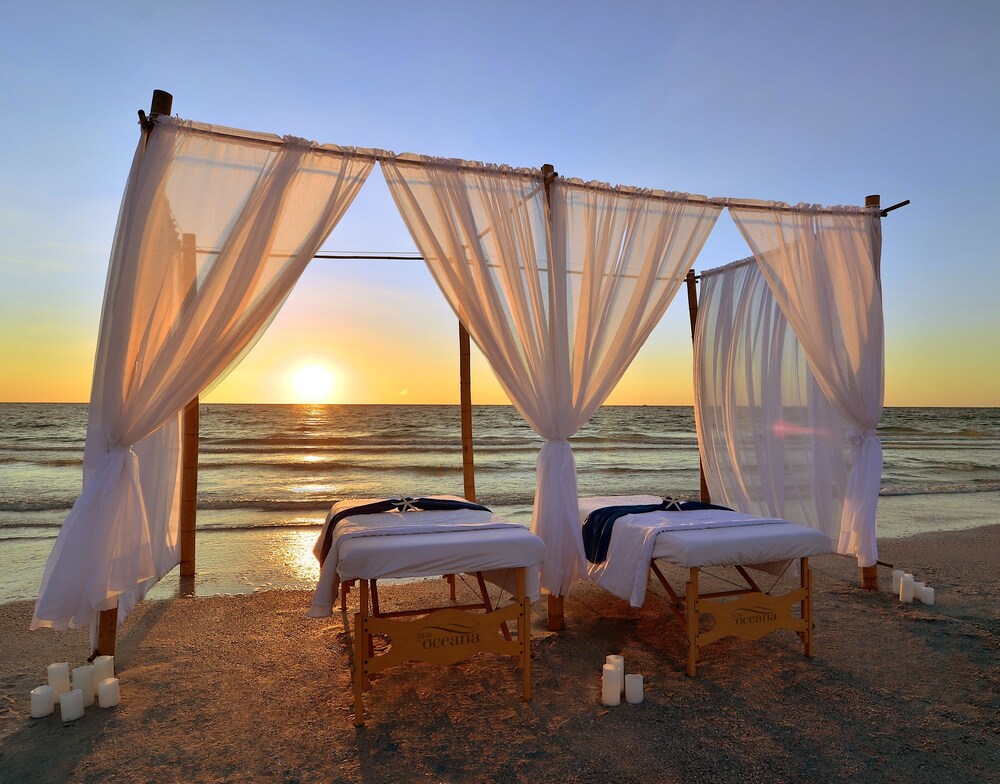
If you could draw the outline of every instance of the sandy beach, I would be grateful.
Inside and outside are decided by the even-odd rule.
[[[117,662],[123,701],[116,709],[88,708],[84,719],[64,725],[57,716],[29,719],[29,689],[44,682],[45,664],[59,659],[81,664],[88,650],[85,633],[29,632],[30,602],[0,605],[0,782],[547,782],[804,782],[983,782],[1000,780],[1000,525],[882,541],[881,558],[902,566],[938,589],[935,606],[903,605],[889,594],[890,571],[882,569],[880,593],[860,591],[857,568],[850,559],[831,556],[816,559],[816,658],[806,660],[795,637],[785,631],[754,642],[726,640],[704,650],[697,679],[685,677],[682,632],[657,595],[638,611],[591,585],[579,585],[566,601],[567,629],[557,636],[544,630],[544,601],[534,605],[534,700],[522,704],[512,663],[483,655],[451,668],[410,664],[379,676],[366,699],[367,725],[353,728],[348,641],[339,618],[305,619],[308,592],[276,590],[237,596],[162,599],[143,603],[120,632]],[[623,653],[627,670],[645,675],[646,699],[642,705],[601,706],[599,669],[607,653]],[[443,591],[441,581],[384,588],[384,603]]]

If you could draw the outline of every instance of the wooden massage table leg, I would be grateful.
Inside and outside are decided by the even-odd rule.
[[[800,618],[804,621],[805,627],[799,635],[804,645],[804,652],[807,657],[812,658],[814,653],[813,624],[813,576],[808,557],[802,557],[800,561],[800,587],[805,590],[805,596],[800,602]]]
[[[483,603],[483,607],[486,612],[491,612],[495,609],[491,602],[482,572],[475,572],[480,593]],[[507,624],[505,620],[500,626],[504,639],[508,641],[513,640]],[[517,599],[520,600],[520,595]]]
[[[450,600],[454,602],[457,598],[456,589],[456,574],[444,574],[444,579],[448,582],[450,594]]]
[[[686,601],[686,617],[688,641],[687,675],[692,677],[696,676],[696,668],[698,656],[699,615],[698,610],[698,581],[699,571],[698,567],[690,567],[690,579],[687,584]]]
[[[362,726],[364,722],[363,707],[363,692],[368,686],[367,670],[369,654],[368,647],[367,621],[369,617],[369,610],[368,595],[369,589],[367,580],[360,580],[360,601],[359,612],[355,615],[354,642],[354,726]]]
[[[520,645],[520,665],[522,672],[522,699],[529,702],[532,696],[531,689],[531,676],[530,669],[531,665],[530,644],[531,637],[530,616],[530,602],[526,593],[526,569],[520,566],[517,570],[517,599],[519,607],[517,630],[517,638]],[[506,634],[506,622],[503,627]]]

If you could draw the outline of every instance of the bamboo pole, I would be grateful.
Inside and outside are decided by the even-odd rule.
[[[198,474],[199,436],[200,415],[199,398],[197,396],[185,406],[183,417],[181,457],[182,462],[181,469],[180,507],[181,549],[180,577],[193,577],[196,572],[196,526]]]
[[[878,591],[878,565],[860,567],[861,575],[861,586],[863,590]],[[865,207],[880,207],[880,194],[873,194],[865,197]],[[878,269],[875,274],[878,275]]]
[[[199,436],[200,419],[199,399],[197,396],[184,407],[182,423],[180,508],[181,550],[180,578],[192,578],[196,572],[196,525],[197,503]],[[197,277],[196,238],[194,234],[185,233],[182,237],[182,280],[193,282]]]
[[[115,654],[118,618],[118,609],[117,605],[99,613],[97,644],[92,656],[105,655],[111,655]],[[170,115],[172,110],[172,95],[162,90],[153,90],[150,106],[150,118],[160,115]],[[145,141],[146,145],[153,126],[144,124]]]
[[[698,295],[696,282],[697,280],[694,268],[690,269],[686,277],[687,290],[692,340],[694,345],[698,312]],[[700,489],[700,500],[705,503],[710,503],[710,494],[708,489],[699,444],[699,467]]]
[[[551,631],[560,631],[565,628],[564,613],[564,597],[550,594],[547,598],[547,628]],[[546,203],[551,206],[551,184],[558,175],[555,171],[553,165],[546,163],[541,168],[543,176]],[[551,222],[551,213],[548,218]]]
[[[471,354],[469,333],[463,324],[459,322],[460,389],[462,450],[463,468],[464,494],[466,499],[474,502],[476,498],[472,422],[471,383],[471,373],[470,366]]]

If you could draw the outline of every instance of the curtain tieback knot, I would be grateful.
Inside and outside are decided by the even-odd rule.
[[[107,449],[107,453],[129,453],[133,452],[132,445],[130,444],[123,444],[117,443],[115,444],[110,444]]]
[[[867,439],[877,437],[876,428],[861,429],[857,427],[849,427],[847,433],[848,442],[855,446],[859,446]]]

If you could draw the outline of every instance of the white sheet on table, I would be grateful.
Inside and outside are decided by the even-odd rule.
[[[588,576],[614,595],[629,601],[633,607],[641,607],[644,601],[649,575],[649,567],[656,539],[661,532],[736,527],[790,522],[777,518],[762,518],[742,513],[719,510],[694,510],[681,512],[660,511],[626,515],[616,521],[611,536],[606,560],[599,564],[589,564]],[[581,526],[591,511],[602,506],[613,506],[653,503],[662,499],[647,500],[650,496],[598,498],[580,498]],[[594,504],[597,500],[611,503]]]
[[[362,537],[388,536],[406,534],[432,534],[449,532],[511,528],[524,530],[524,526],[504,520],[491,512],[475,510],[441,510],[437,511],[390,512],[349,516],[340,520],[337,524],[330,550],[323,562],[318,583],[308,615],[313,618],[330,616],[338,592],[340,579],[338,571],[339,549],[343,542]],[[343,510],[384,500],[375,498],[342,501],[333,505],[314,548],[314,554],[320,557],[324,538],[333,516]],[[430,498],[457,500],[466,500],[453,496],[426,496]]]

